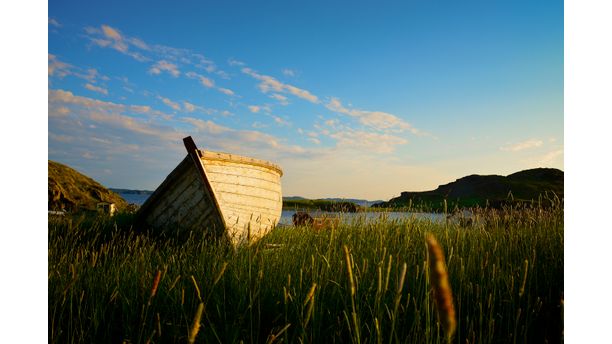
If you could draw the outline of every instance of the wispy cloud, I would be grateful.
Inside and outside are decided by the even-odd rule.
[[[554,150],[547,153],[541,157],[539,159],[540,164],[543,166],[549,166],[563,159],[564,152],[563,148],[555,150]]]
[[[89,35],[88,37],[91,42],[100,47],[107,48],[111,48],[121,53],[131,57],[141,62],[150,60],[139,52],[130,50],[130,46],[134,46],[140,49],[149,49],[148,45],[139,39],[125,36],[117,29],[107,25],[103,25],[99,28],[93,27],[86,27],[85,32]]]
[[[224,94],[231,96],[235,95],[235,93],[231,90],[226,88],[218,87],[217,90]]]
[[[87,83],[85,86],[86,89],[96,92],[101,94],[108,95],[108,90],[104,88]]]
[[[238,66],[242,67],[246,65],[244,62],[236,60],[237,59],[231,58],[229,59],[228,60],[228,64],[231,66]]]
[[[67,63],[60,61],[56,56],[52,54],[48,54],[48,76],[50,76],[62,78],[68,75],[72,74],[73,66]]]
[[[181,107],[179,103],[173,101],[168,98],[162,97],[163,96],[158,96],[158,100],[159,99],[166,105],[174,110],[179,111],[181,110]]]
[[[247,67],[245,67],[240,70],[244,73],[260,81],[258,86],[259,90],[263,93],[267,93],[271,91],[278,93],[287,93],[306,100],[313,103],[318,103],[320,102],[317,96],[314,95],[307,90],[301,89],[292,85],[283,83],[279,81],[275,78],[271,76],[260,74]]]
[[[196,110],[196,106],[195,105],[185,101],[184,103],[183,101],[183,106],[185,110],[185,111],[190,112],[194,112]]]
[[[187,78],[195,79],[199,80],[202,85],[208,88],[210,88],[214,87],[214,81],[211,79],[194,72],[191,71],[186,73]]]
[[[207,138],[213,149],[219,149],[228,151],[241,152],[244,154],[254,154],[269,158],[283,156],[301,156],[311,154],[308,150],[300,146],[292,145],[269,134],[253,130],[239,130],[216,124],[213,121],[187,117],[182,121],[192,124],[197,133],[204,134]]]
[[[48,24],[53,26],[57,28],[61,27],[62,26],[56,19],[49,17],[48,20]]]
[[[291,69],[285,68],[286,69],[282,69],[282,74],[288,77],[294,77],[296,75],[295,71]]]
[[[254,105],[250,105],[249,107],[248,105],[248,109],[253,113],[258,113],[261,109],[261,107],[259,106]]]
[[[49,94],[49,115],[51,139],[67,141],[69,133],[73,133],[82,140],[88,139],[92,143],[73,153],[82,156],[86,151],[96,157],[110,155],[138,156],[138,159],[153,159],[150,163],[163,164],[154,157],[143,156],[140,148],[154,149],[158,150],[180,141],[182,137],[190,134],[202,136],[197,140],[204,147],[250,155],[272,160],[282,156],[303,156],[313,153],[303,147],[291,144],[285,140],[256,130],[238,130],[214,122],[193,117],[185,117],[177,120],[158,117],[145,117],[135,116],[136,110],[149,114],[157,111],[148,106],[120,104],[76,95],[69,91],[50,89]],[[195,132],[183,131],[174,129],[181,122],[190,124]],[[146,146],[139,145],[135,146],[128,142],[147,142]],[[69,113],[65,115],[61,109],[69,109]],[[104,143],[112,142],[112,146]],[[169,104],[175,103],[169,100]],[[94,141],[92,137],[99,139]]]
[[[85,69],[62,61],[60,61],[58,57],[52,54],[48,54],[48,76],[62,79],[67,76],[71,76],[79,78],[87,81],[92,84],[96,84],[99,80],[107,81],[111,79],[104,75],[100,74],[97,70],[93,68],[89,68]]]
[[[337,146],[341,148],[374,152],[379,153],[391,153],[395,151],[396,146],[408,143],[408,141],[404,138],[389,134],[382,134],[344,128],[346,129],[334,132],[327,135],[337,141]]]
[[[58,119],[64,127],[88,127],[86,121],[95,126],[102,124],[112,126],[113,128],[125,130],[135,133],[153,136],[163,140],[176,139],[181,135],[178,135],[172,130],[155,124],[149,120],[139,119],[132,114],[145,112],[150,115],[156,113],[150,107],[137,105],[131,106],[104,101],[76,95],[69,91],[59,90],[49,90],[49,117]],[[71,110],[68,116],[61,114],[58,117],[58,112],[65,107]],[[95,132],[101,133],[103,131],[99,130]]]
[[[191,71],[184,74],[189,78],[199,80],[202,85],[207,88],[214,88],[220,92],[227,95],[231,96],[235,95],[234,91],[230,90],[231,89],[216,86],[214,80],[210,78],[204,76],[192,71]]]
[[[358,118],[359,122],[369,127],[379,130],[383,130],[394,129],[400,131],[407,130],[416,135],[423,135],[424,133],[417,129],[407,122],[392,114],[380,111],[369,111],[345,107],[338,98],[332,97],[326,105],[328,109],[334,112]]]
[[[75,140],[75,137],[67,135],[58,135],[53,133],[49,133],[49,139],[52,140],[60,142],[64,142],[66,143],[71,142]]]
[[[280,126],[289,126],[290,124],[290,123],[281,117],[273,115],[270,115],[273,119],[276,124]]]
[[[229,74],[219,68],[213,61],[201,54],[196,53],[189,49],[179,48],[156,44],[150,44],[141,39],[127,35],[116,28],[106,25],[102,25],[99,27],[85,27],[85,31],[90,42],[99,47],[106,48],[110,48],[129,56],[141,62],[146,62],[154,60],[163,61],[174,64],[177,70],[182,66],[190,65],[196,68],[218,76],[224,79],[230,79]],[[156,70],[154,65],[152,68],[154,75]],[[164,70],[158,68],[159,73]]]
[[[538,139],[530,139],[525,141],[524,141],[513,144],[509,144],[500,148],[500,150],[505,151],[516,152],[535,148],[540,147],[543,145],[543,141]]]
[[[156,63],[149,69],[149,73],[156,75],[158,75],[162,73],[162,72],[166,72],[176,78],[180,75],[180,72],[177,65],[173,63],[171,63],[165,60],[161,60]]]
[[[232,129],[217,124],[210,120],[203,120],[191,117],[185,117],[183,121],[191,124],[199,131],[211,134],[220,134],[233,131]]]
[[[287,97],[280,94],[274,93],[270,95],[270,98],[276,99],[281,105],[285,106],[289,104],[288,99]]]

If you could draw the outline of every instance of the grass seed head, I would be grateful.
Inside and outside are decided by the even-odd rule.
[[[429,255],[430,278],[434,293],[435,302],[439,318],[449,340],[453,335],[456,329],[456,324],[455,311],[453,301],[452,292],[448,277],[443,250],[433,235],[428,235],[426,239]]]
[[[161,270],[158,270],[155,275],[150,293],[150,298],[153,298],[156,294],[159,284],[161,277]]]
[[[190,343],[194,343],[200,328],[200,322],[201,318],[204,308],[204,303],[200,302],[193,320],[192,326],[189,335],[188,342]]]

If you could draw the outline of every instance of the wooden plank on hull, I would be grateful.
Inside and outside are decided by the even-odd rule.
[[[165,213],[169,213],[173,212],[176,207],[181,205],[176,203],[177,198],[184,194],[190,190],[194,190],[201,183],[196,179],[194,174],[186,173],[183,183],[176,183],[181,186],[179,186],[172,188],[166,193],[166,197],[158,203],[156,208],[151,211],[150,221],[155,223],[157,219]]]
[[[222,225],[225,227],[225,222],[222,211],[218,203],[216,195],[213,188],[210,183],[206,174],[206,171],[200,157],[201,152],[197,148],[191,136],[189,136],[185,138],[184,137],[183,141],[189,155],[192,159],[194,164],[205,187],[214,205],[215,210]]]
[[[177,166],[165,179],[160,185],[147,199],[139,209],[137,216],[137,221],[140,222],[145,221],[145,219],[149,214],[151,208],[157,205],[160,200],[164,198],[167,191],[171,189],[171,185],[181,178],[184,172],[190,167],[189,162],[189,156],[186,156]]]
[[[166,197],[160,200],[154,208],[150,212],[149,218],[154,224],[159,216],[165,212],[173,211],[172,210],[176,204],[176,199],[189,190],[197,187],[201,185],[197,179],[195,173],[186,172],[181,180],[172,185],[166,194]]]
[[[248,206],[258,206],[273,209],[280,206],[279,204],[282,199],[273,200],[265,198],[258,197],[252,196],[247,196],[239,194],[226,192],[222,192],[222,197],[224,201],[228,204],[234,204]]]
[[[190,214],[194,211],[195,207],[201,200],[205,198],[203,190],[194,187],[188,192],[183,194],[177,198],[177,201],[175,202],[176,206],[171,208],[165,213],[160,216],[157,221],[162,226],[172,222],[176,222],[183,225],[185,221],[185,218],[190,216]],[[194,182],[194,184],[199,184],[198,182]]]
[[[233,174],[229,174],[218,172],[212,172],[207,168],[207,174],[211,183],[216,186],[218,184],[230,184],[251,187],[259,187],[267,190],[280,192],[281,188],[277,177],[275,181],[275,179],[271,178],[266,179],[243,176]]]
[[[273,219],[279,219],[281,215],[281,211],[276,211],[274,212],[270,210],[265,209],[255,209],[246,207],[242,207],[234,205],[231,205],[226,207],[229,211],[238,213],[243,214],[258,214],[262,216],[263,217],[265,217]]]
[[[218,193],[230,193],[240,195],[247,197],[252,197],[268,199],[276,202],[282,197],[280,192],[276,191],[272,191],[252,186],[235,185],[231,184],[219,183],[215,185],[215,191]]]
[[[246,177],[253,178],[258,178],[268,180],[272,180],[276,179],[280,180],[280,176],[272,171],[261,168],[257,168],[248,166],[242,166],[234,164],[211,164],[211,162],[203,160],[207,167],[207,172],[209,168],[212,173],[221,173]]]
[[[267,170],[272,170],[280,176],[282,176],[282,170],[279,166],[266,161],[238,155],[225,153],[214,152],[206,151],[200,151],[201,156],[208,161],[216,161],[224,163],[238,164],[242,166],[250,166],[263,168]]]

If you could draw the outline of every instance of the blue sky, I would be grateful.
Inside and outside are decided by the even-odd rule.
[[[375,5],[364,2],[271,2],[195,1],[174,3],[49,1],[49,158],[72,166],[110,187],[154,189],[186,154],[180,138],[191,134],[200,148],[235,153],[273,161],[284,169],[283,190],[285,195],[387,199],[407,190],[427,190],[468,174],[507,174],[533,167],[563,168],[563,1],[386,2]]]

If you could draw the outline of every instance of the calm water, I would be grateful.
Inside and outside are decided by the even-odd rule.
[[[323,212],[319,211],[308,211],[309,214],[314,217],[324,216],[333,217],[340,217],[341,221],[349,224],[355,221],[360,221],[365,220],[366,222],[375,221],[383,217],[389,220],[404,219],[411,219],[409,218],[429,220],[433,222],[442,222],[446,219],[444,214],[428,213],[393,212],[375,212],[353,213]],[[292,225],[292,217],[295,211],[291,210],[283,210],[279,224],[286,225]]]
[[[343,223],[351,223],[358,220],[373,221],[380,219],[383,216],[390,220],[415,218],[416,219],[425,219],[433,222],[444,221],[445,217],[444,214],[428,213],[393,212],[377,212],[355,213],[341,213],[333,212],[307,211],[312,216],[317,216],[339,217]],[[118,193],[128,202],[139,205],[142,205],[150,195],[146,194]],[[295,211],[291,210],[283,210],[279,224],[284,225],[292,225],[292,217]]]
[[[151,194],[145,194],[125,193],[118,193],[121,197],[125,199],[128,203],[132,203],[141,206]]]

